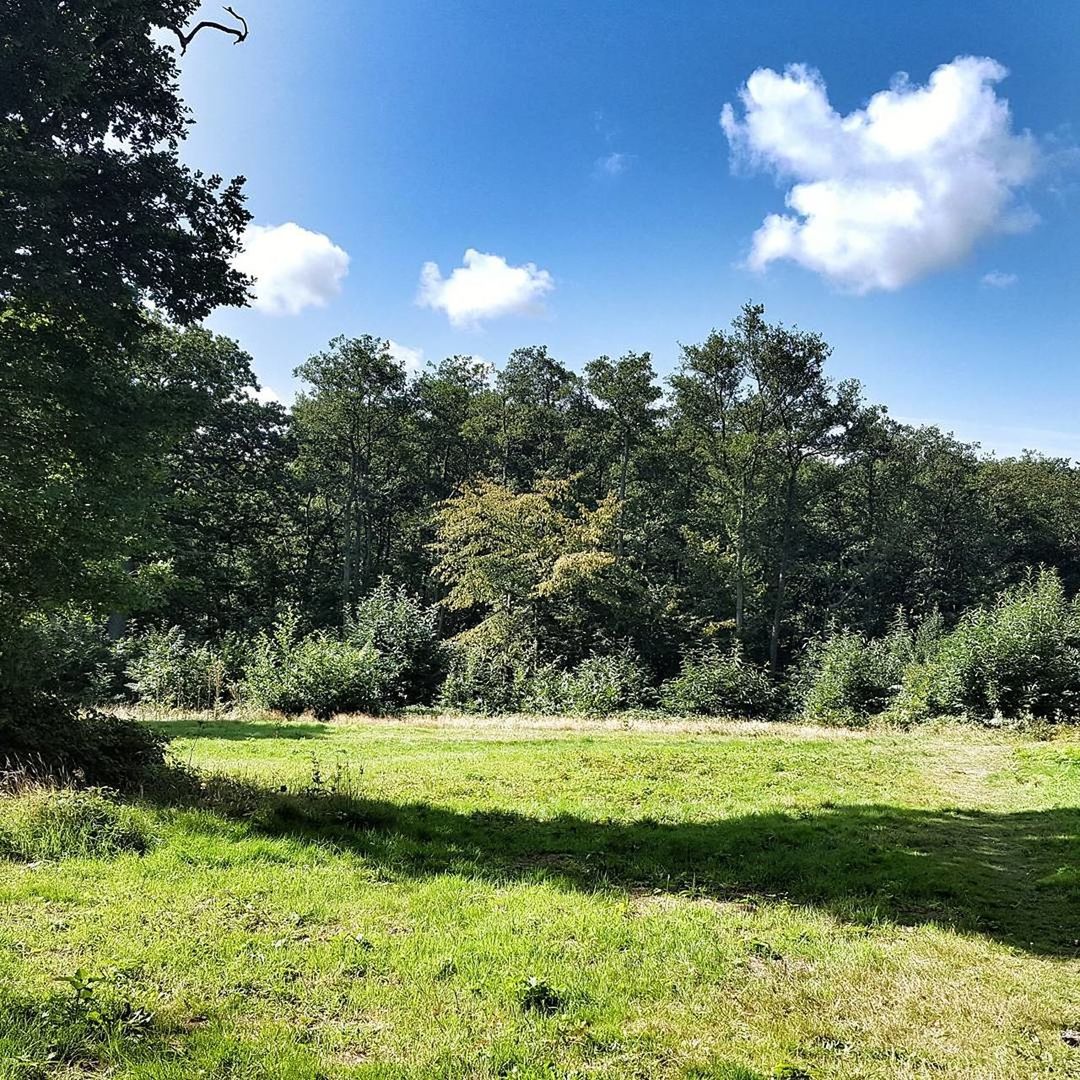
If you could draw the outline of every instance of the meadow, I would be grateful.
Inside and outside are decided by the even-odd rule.
[[[284,720],[269,714],[150,714],[173,739],[173,758],[197,771],[171,794],[147,795],[130,809],[146,848],[79,857],[0,860],[0,1077],[561,1078],[621,1077],[741,1080],[1077,1077],[1080,1063],[1080,732],[1060,728],[1026,734],[957,725],[851,731],[762,723],[484,719],[419,714],[399,719]]]

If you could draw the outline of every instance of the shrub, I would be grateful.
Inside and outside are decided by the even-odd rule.
[[[651,703],[652,695],[648,673],[637,654],[627,645],[612,652],[592,654],[570,671],[561,672],[551,667],[542,668],[532,677],[525,702],[527,708],[534,711],[604,715],[623,710],[643,707]]]
[[[71,703],[39,691],[6,692],[0,701],[0,770],[25,773],[41,778],[51,778],[124,791],[136,789],[159,773],[164,763],[167,738],[140,721],[91,711],[80,711]]]
[[[34,689],[88,704],[98,703],[111,697],[117,688],[119,672],[113,645],[106,636],[103,624],[89,613],[73,605],[48,612],[36,612],[25,617],[16,626],[7,628],[0,649],[0,683],[8,687]]]
[[[287,616],[277,624],[272,634],[261,633],[254,643],[244,676],[243,691],[245,699],[260,707],[293,715],[309,710],[320,720],[329,719],[334,713],[360,711],[377,712],[384,705],[388,673],[379,652],[372,645],[357,646],[351,642],[338,640],[321,631],[302,637],[297,636],[295,616]]]
[[[144,702],[167,708],[205,709],[218,707],[232,692],[242,651],[235,639],[228,639],[219,646],[191,642],[179,627],[171,627],[167,629],[150,631],[132,645],[127,670],[130,688]]]
[[[515,645],[456,643],[451,647],[447,674],[439,694],[439,702],[448,707],[487,714],[511,713],[521,710],[531,690],[538,670],[534,652],[527,647]]]
[[[437,613],[434,607],[425,607],[402,587],[394,585],[384,577],[376,588],[346,613],[344,638],[357,647],[372,646],[382,656],[387,675],[385,694],[398,704],[417,703],[430,700],[438,681],[442,658],[437,632]]]
[[[119,804],[106,792],[100,789],[51,788],[32,786],[17,793],[0,797],[0,856],[29,860],[58,859],[72,857],[109,858],[124,852],[144,853],[151,845],[152,835],[147,814],[138,808]]]
[[[1080,717],[1080,606],[1066,598],[1060,579],[1055,571],[1045,570],[1002,594],[992,606],[967,613],[924,659],[918,659],[907,670],[895,709],[903,719],[919,719],[934,715],[965,715],[975,719],[1072,718]]]
[[[567,684],[572,674],[551,661],[534,667],[526,677],[525,684],[518,704],[521,711],[537,714],[555,715],[567,710]]]
[[[778,702],[777,689],[771,677],[764,669],[745,659],[737,644],[728,653],[712,648],[684,658],[679,674],[662,685],[660,695],[662,708],[672,713],[740,717],[769,716],[775,712]]]
[[[884,711],[899,692],[905,669],[913,658],[913,635],[899,624],[885,638],[869,639],[860,632],[839,631],[811,647],[804,662],[805,691],[802,696],[801,711],[804,719],[825,723],[851,725],[863,724],[870,717]]]

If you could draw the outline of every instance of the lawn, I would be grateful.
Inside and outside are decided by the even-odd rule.
[[[154,720],[172,734],[180,761],[237,778],[239,795],[159,801],[145,810],[157,840],[147,853],[35,863],[0,862],[0,1077],[665,1077],[704,1080],[1080,1077],[1080,1051],[1063,1032],[1080,1027],[1080,732],[1044,738],[957,727],[851,733],[763,725],[665,728],[414,719],[317,723],[178,716]],[[67,975],[90,981],[78,1008]]]

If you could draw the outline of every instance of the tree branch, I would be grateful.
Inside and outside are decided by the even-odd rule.
[[[190,43],[202,29],[214,29],[236,37],[235,45],[247,39],[249,31],[247,21],[230,6],[226,6],[224,10],[240,23],[242,28],[232,27],[210,20],[202,20],[189,32],[185,34],[175,27],[169,27],[178,38],[181,49],[181,55],[185,54]]]

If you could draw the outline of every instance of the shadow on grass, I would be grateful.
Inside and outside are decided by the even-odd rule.
[[[246,821],[254,834],[297,838],[358,855],[392,875],[420,877],[453,872],[494,881],[552,881],[568,889],[688,894],[706,901],[778,900],[823,908],[850,922],[867,924],[883,920],[909,925],[935,923],[985,935],[1028,952],[1061,957],[1080,957],[1080,808],[1005,813],[965,810],[918,810],[882,805],[827,806],[813,812],[756,814],[698,823],[596,821],[568,815],[540,819],[510,811],[465,813],[427,804],[368,800],[332,793],[268,791],[226,779],[215,779],[184,796],[181,784],[170,801],[198,805]],[[204,816],[202,828],[214,828]]]
[[[278,721],[252,721],[232,719],[191,719],[171,719],[153,725],[171,738],[205,738],[232,741],[242,741],[264,739],[295,740],[317,740],[327,738],[327,726],[323,724],[282,719]]]

